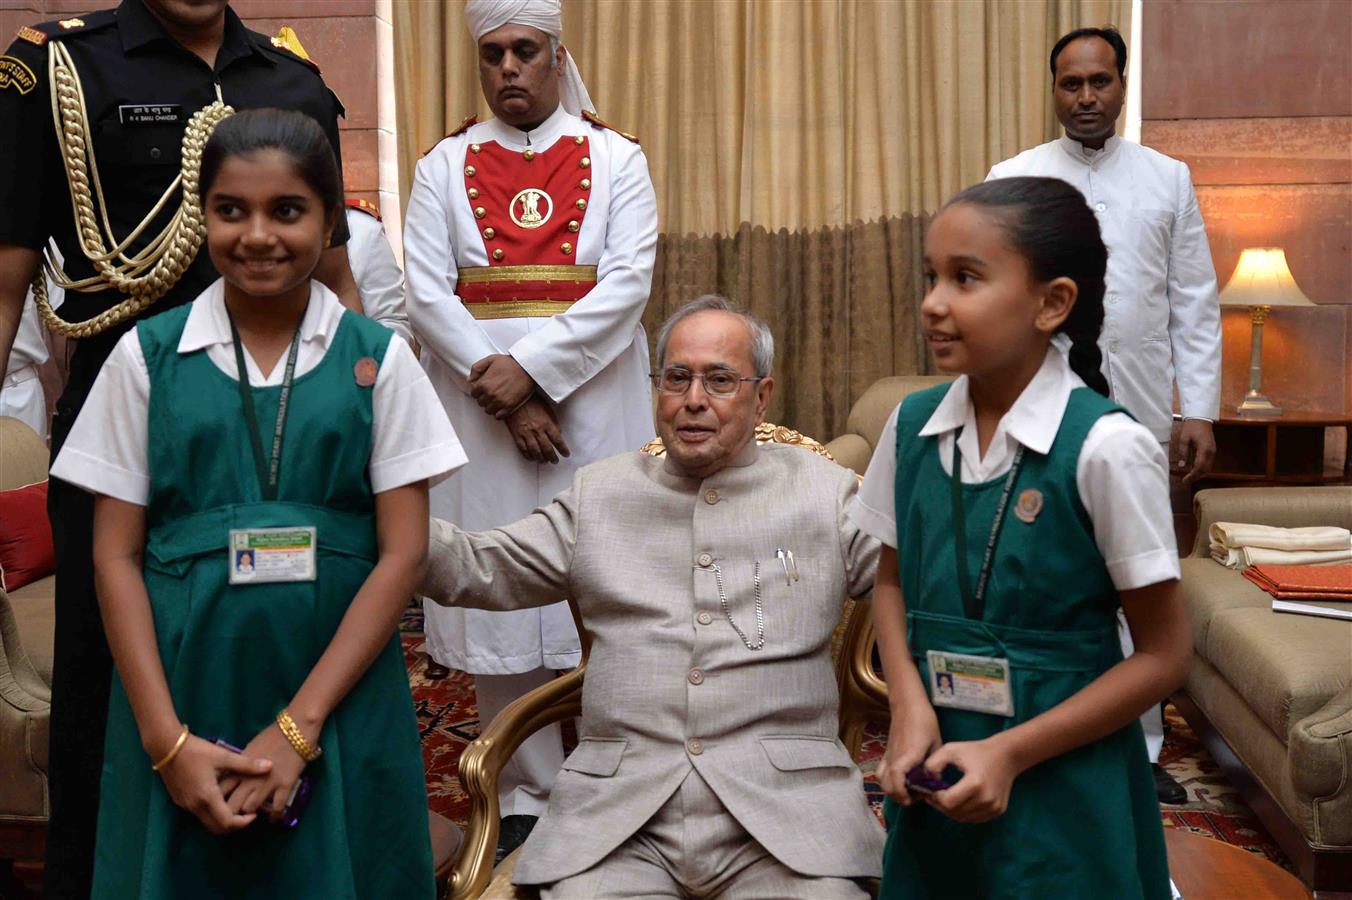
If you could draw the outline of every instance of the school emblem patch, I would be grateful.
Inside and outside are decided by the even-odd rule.
[[[27,94],[36,86],[37,80],[32,70],[23,61],[8,55],[2,55],[0,59],[0,89],[14,88],[21,94]]]
[[[371,357],[361,357],[354,366],[354,377],[357,385],[363,387],[370,387],[374,385],[377,379],[378,365],[375,359]]]
[[[1014,512],[1016,517],[1021,521],[1027,524],[1032,524],[1043,509],[1044,502],[1042,493],[1038,489],[1029,488],[1020,493]]]

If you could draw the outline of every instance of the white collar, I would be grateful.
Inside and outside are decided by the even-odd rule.
[[[1071,369],[1060,348],[1055,345],[1049,347],[1041,367],[1000,421],[998,430],[1032,451],[1045,455],[1050,449],[1057,433],[1072,390],[1085,384]],[[968,424],[974,417],[969,394],[969,378],[964,375],[957,378],[944,398],[918,434],[923,437],[951,432]],[[976,435],[963,432],[963,447],[975,447]]]
[[[224,279],[220,278],[198,296],[191,306],[177,349],[178,354],[191,353],[213,345],[232,345],[231,327],[224,300]],[[317,342],[325,349],[342,313],[342,308],[335,294],[317,280],[312,279],[310,300],[301,324],[300,333],[302,343]]]
[[[579,122],[579,118],[568,113],[560,103],[552,114],[538,126],[529,132],[523,131],[496,118],[485,123],[488,133],[486,140],[493,140],[503,146],[513,149],[524,149],[528,147],[540,151],[548,149],[569,125]]]
[[[1103,147],[1098,150],[1086,147],[1077,141],[1064,134],[1058,141],[1060,145],[1071,158],[1086,164],[1092,165],[1113,155],[1122,142],[1121,138],[1115,133],[1107,138]]]

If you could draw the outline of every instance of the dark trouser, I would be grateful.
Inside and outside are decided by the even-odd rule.
[[[93,495],[55,478],[49,484],[48,510],[52,525],[56,556],[55,635],[48,771],[50,800],[50,816],[46,844],[44,895],[45,900],[84,900],[90,896],[99,795],[112,665],[95,593],[92,557]],[[52,446],[59,447],[70,424],[58,421]]]

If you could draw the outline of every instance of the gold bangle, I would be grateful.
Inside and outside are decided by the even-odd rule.
[[[157,773],[170,764],[177,756],[185,744],[190,734],[189,727],[184,724],[177,740],[171,749],[162,759],[152,765],[152,771]]]
[[[313,762],[322,755],[322,749],[308,740],[301,731],[290,715],[288,710],[284,708],[276,717],[279,728],[301,758],[307,763]]]

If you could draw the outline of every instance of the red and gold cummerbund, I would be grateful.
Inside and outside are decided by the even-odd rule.
[[[597,266],[573,265],[509,265],[459,268],[456,292],[471,315],[477,320],[529,317],[549,317],[565,311],[596,286]]]

